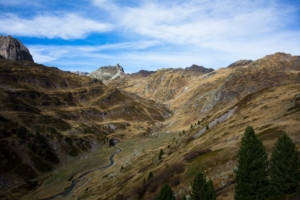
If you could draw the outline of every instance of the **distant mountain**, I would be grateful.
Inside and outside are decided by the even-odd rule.
[[[189,70],[191,71],[203,73],[208,73],[214,71],[214,69],[210,68],[206,68],[202,66],[200,66],[193,64],[192,66],[185,68],[185,70]]]
[[[188,88],[186,88],[187,86],[192,80],[197,79],[201,76],[211,73],[214,73],[214,70],[210,68],[207,68],[193,64],[193,65],[184,69],[180,68],[166,68],[160,69],[155,72],[140,71],[140,72],[133,74],[127,74],[118,79],[112,80],[110,84],[121,89],[123,89],[129,92],[135,93],[145,98],[149,98],[161,103],[163,103],[167,101],[175,98]],[[141,76],[142,73],[145,76]],[[140,74],[139,76],[136,74]]]
[[[124,71],[123,67],[118,64],[115,66],[104,66],[100,68],[95,71],[94,71],[87,75],[89,76],[89,77],[98,79],[106,83],[110,81],[118,78],[123,75],[124,75]]]
[[[152,74],[156,72],[154,71],[140,70],[140,71],[136,73],[134,73],[130,74],[133,76],[144,77],[150,76]]]
[[[80,76],[85,76],[89,74],[88,72],[74,71],[71,72]]]
[[[22,42],[10,36],[0,36],[0,55],[7,59],[14,61],[18,61],[25,60],[29,61],[34,62],[33,58],[28,49],[22,43]]]

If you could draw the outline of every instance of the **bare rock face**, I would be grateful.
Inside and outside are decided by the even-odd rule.
[[[231,64],[226,68],[229,68],[238,67],[247,65],[253,62],[252,60],[239,60]]]
[[[14,61],[17,61],[26,60],[34,62],[32,56],[27,48],[18,40],[9,36],[0,36],[0,55],[7,59]]]
[[[118,64],[115,66],[104,66],[100,68],[95,71],[94,71],[87,75],[87,76],[98,79],[104,82],[104,83],[108,83],[111,79],[112,80],[116,79],[124,75],[124,71],[123,67]]]

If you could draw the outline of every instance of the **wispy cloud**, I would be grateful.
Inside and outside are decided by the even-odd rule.
[[[28,46],[30,50],[30,52],[33,56],[35,61],[39,63],[49,63],[47,62],[58,60],[64,57],[71,58],[85,57],[94,58],[99,58],[98,54],[101,55],[100,58],[113,58],[113,56],[109,56],[109,52],[120,50],[130,51],[134,51],[138,50],[147,49],[147,48],[161,45],[161,43],[157,41],[139,41],[135,42],[128,42],[113,44],[95,45],[97,46],[85,45],[57,45],[32,45]]]
[[[97,67],[110,64],[121,63],[127,71],[132,72],[137,71],[142,68],[147,69],[157,69],[163,67],[186,67],[193,63],[214,68],[224,67],[239,59],[256,59],[279,51],[283,51],[297,55],[300,51],[299,40],[300,27],[299,23],[300,17],[300,6],[294,2],[287,3],[281,0],[245,0],[241,1],[231,0],[168,0],[160,1],[154,0],[130,1],[108,0],[79,0],[74,3],[62,3],[58,0],[53,1],[40,5],[41,9],[34,8],[29,12],[10,13],[11,3],[7,12],[1,12],[0,32],[15,36],[49,38],[42,46],[33,42],[28,46],[34,58],[38,62],[57,66],[67,69],[68,65],[74,68],[87,67],[87,71],[93,70]],[[25,15],[30,12],[30,16]]]
[[[214,1],[202,1],[198,3],[192,1],[188,1],[184,3],[174,4],[147,3],[139,7],[134,8],[128,7],[118,9],[115,16],[118,20],[120,24],[124,29],[140,35],[162,40],[168,42],[181,44],[192,43],[200,43],[208,40],[223,39],[227,40],[232,38],[253,35],[265,34],[280,29],[283,25],[283,21],[288,22],[289,13],[294,12],[294,8],[287,6],[280,8],[274,5],[264,5],[256,1],[243,1],[241,4],[240,1],[225,1],[218,0]]]
[[[19,35],[24,36],[36,37],[45,38],[54,38],[71,39],[82,38],[86,37],[89,33],[99,33],[106,32],[112,30],[113,26],[108,23],[104,23],[82,17],[76,14],[45,15],[38,15],[31,19],[25,19],[17,16],[13,14],[1,14],[0,17],[2,19],[0,25],[0,30],[4,30],[7,34],[19,36]]]

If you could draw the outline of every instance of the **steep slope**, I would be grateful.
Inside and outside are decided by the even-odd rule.
[[[263,89],[298,83],[300,82],[299,63],[300,56],[292,56],[289,54],[277,53],[255,61],[247,65],[235,68],[220,69],[205,75],[200,76],[188,82],[186,86],[188,88],[174,98],[163,103],[170,105],[170,109],[174,112],[174,116],[170,120],[170,124],[169,128],[174,130],[189,126],[192,122],[219,111],[225,112],[227,110],[247,95]]]
[[[106,132],[111,134],[104,137],[124,138],[118,146],[124,150],[115,156],[115,165],[105,170],[98,170],[83,177],[79,178],[84,171],[64,174],[73,170],[60,169],[54,174],[50,175],[40,189],[26,195],[23,199],[32,199],[45,198],[58,193],[70,186],[70,180],[76,180],[76,187],[63,199],[155,199],[161,186],[166,182],[170,184],[178,199],[190,193],[190,184],[195,175],[200,168],[211,178],[218,193],[218,199],[233,199],[234,191],[233,170],[236,165],[237,155],[241,138],[247,125],[252,125],[270,154],[274,142],[283,131],[287,132],[296,143],[299,149],[300,92],[300,56],[293,56],[283,53],[277,53],[247,64],[204,73],[193,69],[165,69],[159,70],[154,73],[145,73],[130,75],[125,75],[113,81],[107,87],[98,81],[62,72],[63,77],[71,76],[78,78],[72,87],[70,83],[74,78],[56,79],[56,85],[48,80],[48,84],[43,83],[44,78],[38,78],[34,85],[28,84],[28,78],[22,77],[17,78],[24,86],[16,89],[2,83],[5,91],[2,96],[6,95],[7,91],[21,91],[31,89],[62,99],[61,93],[71,93],[73,105],[65,103],[57,105],[53,104],[47,109],[37,103],[33,105],[23,97],[19,99],[29,107],[21,103],[11,103],[23,112],[39,113],[57,117],[58,113],[53,108],[63,111],[62,120],[70,125],[71,129],[63,131],[59,130],[63,136],[72,135],[78,136],[83,129],[83,124],[88,127],[89,131],[101,126],[101,133]],[[106,111],[107,115],[100,114],[88,115],[94,111],[76,115],[72,111],[80,109],[93,108],[102,112]],[[120,123],[130,123],[129,127],[121,131],[109,132]],[[168,119],[169,112],[161,105],[156,105],[155,101],[165,103],[173,112],[172,117]],[[4,126],[12,120],[8,115],[3,115],[0,120]],[[153,100],[146,101],[128,91]],[[15,138],[22,136],[19,126],[17,134],[13,133]],[[18,114],[15,121],[25,126]],[[164,153],[161,159],[157,159],[161,148]],[[146,180],[151,171],[154,175],[153,179]],[[95,137],[96,133],[87,132],[90,138]],[[38,84],[48,85],[46,90]],[[111,86],[117,86],[128,92],[120,90]],[[77,144],[73,141],[71,145],[77,148]],[[9,144],[13,137],[4,144]],[[10,84],[17,88],[18,84]],[[9,77],[10,82],[15,78]],[[5,103],[5,107],[12,106]],[[129,133],[133,137],[126,137]],[[127,108],[128,104],[134,107]],[[131,101],[124,99],[130,97]],[[89,165],[86,161],[82,164]],[[64,175],[64,179],[59,178]]]
[[[64,164],[81,154],[91,149],[95,150],[106,143],[112,137],[120,139],[130,137],[134,134],[142,134],[149,132],[149,126],[168,118],[172,114],[162,105],[156,104],[152,101],[147,101],[136,95],[121,91],[113,87],[107,87],[99,80],[84,76],[79,76],[69,72],[65,72],[53,67],[47,67],[27,61],[16,62],[5,59],[0,59],[0,155],[1,159],[0,164],[0,190],[22,183],[26,180],[38,177],[56,168],[57,164]]]
[[[188,84],[199,76],[213,71],[213,69],[208,69],[201,66],[193,65],[184,69],[180,68],[176,69],[171,68],[158,70],[150,75],[145,77],[141,76],[137,76],[134,74],[125,76],[121,78],[111,82],[110,84],[130,92],[137,94],[142,97],[154,100],[158,102],[163,103],[169,100],[173,99],[179,95],[184,91],[188,89]]]
[[[119,144],[124,150],[117,160],[117,164],[109,170],[97,172],[97,177],[91,175],[82,180],[82,184],[67,198],[98,199],[155,199],[161,186],[166,182],[170,184],[178,199],[190,193],[190,184],[200,167],[208,177],[212,179],[218,194],[218,199],[226,199],[230,200],[234,198],[233,170],[236,165],[238,151],[241,138],[245,129],[249,125],[254,127],[257,135],[266,147],[268,153],[270,153],[274,143],[283,131],[287,132],[300,149],[299,121],[300,117],[300,67],[299,63],[300,57],[282,53],[277,53],[255,61],[248,65],[230,69],[221,69],[194,79],[188,84],[193,86],[177,97],[167,102],[175,114],[167,121],[163,123],[164,131],[155,132],[145,137]],[[218,119],[229,111],[233,111],[228,119],[212,124],[212,122]],[[161,148],[164,153],[161,160],[157,159]],[[153,179],[146,180],[151,171],[154,175]],[[169,132],[172,127],[177,131]],[[205,131],[198,135],[204,127]],[[192,122],[194,128],[189,128]],[[206,131],[206,125],[210,125]]]
[[[33,62],[33,59],[29,51],[22,43],[22,42],[10,36],[0,36],[0,55],[10,60],[15,61],[27,60]]]
[[[166,104],[174,112],[174,116],[166,123],[168,130],[178,130],[189,127],[191,123],[215,112],[222,110],[224,112],[244,97],[249,94],[253,93],[262,89],[290,84],[299,83],[299,56],[293,56],[283,53],[277,53],[255,61],[247,60],[241,60],[234,63],[228,68],[222,68],[216,71],[207,70],[203,71],[195,70],[194,67],[183,69],[161,69],[146,77],[125,76],[110,83],[115,86],[149,99]]]

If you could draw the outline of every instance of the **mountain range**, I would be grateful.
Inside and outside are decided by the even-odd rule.
[[[0,51],[0,62],[0,149],[0,198],[44,199],[60,193],[71,185],[71,181],[75,180],[76,184],[68,194],[56,198],[65,199],[155,199],[164,181],[170,184],[178,199],[189,195],[191,181],[199,169],[203,169],[206,175],[212,180],[218,195],[217,199],[234,199],[234,172],[241,138],[246,127],[250,125],[254,127],[257,134],[269,153],[277,138],[284,132],[288,133],[299,148],[300,144],[299,126],[300,114],[300,56],[295,56],[285,53],[276,53],[257,60],[238,60],[227,67],[215,70],[194,64],[186,68],[166,68],[155,71],[142,71],[128,75],[120,65],[102,67],[86,76],[80,76],[74,73],[61,71],[57,68],[44,66],[25,59],[15,60]],[[97,169],[108,164],[108,158],[115,150],[110,143],[112,139],[120,141],[116,146],[120,149],[114,157],[114,165],[104,169]],[[147,180],[149,172],[153,173],[153,180]],[[161,160],[157,157],[162,149],[163,153]]]

